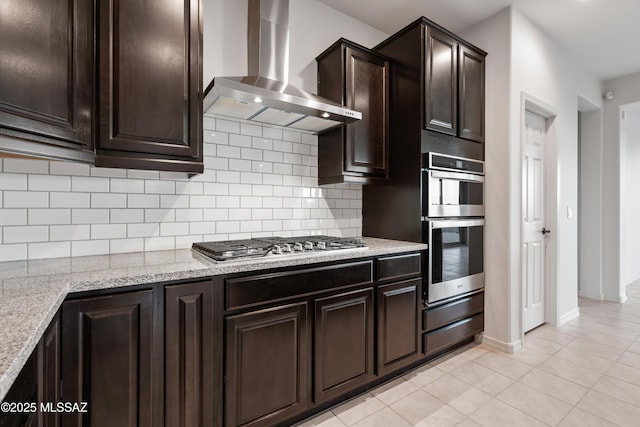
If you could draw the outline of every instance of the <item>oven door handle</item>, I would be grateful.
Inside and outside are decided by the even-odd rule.
[[[431,177],[441,179],[450,179],[459,181],[485,183],[485,177],[481,175],[476,175],[464,173],[453,172],[449,172],[434,170],[430,170]]]
[[[455,227],[462,227],[485,226],[485,219],[472,219],[468,220],[464,220],[433,220],[429,221],[429,225],[431,229],[437,229]]]

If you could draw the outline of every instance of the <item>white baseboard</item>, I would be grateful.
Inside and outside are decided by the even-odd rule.
[[[522,341],[518,340],[510,343],[504,342],[494,338],[483,335],[482,338],[482,343],[496,350],[510,354],[514,353],[522,347]]]
[[[597,300],[602,301],[605,299],[604,293],[600,292],[592,292],[581,290],[578,292],[578,296],[580,297]]]
[[[626,302],[627,298],[626,294],[622,295],[613,295],[605,294],[604,296],[604,300],[613,302],[622,303]]]
[[[559,321],[557,326],[561,326],[579,317],[580,316],[580,312],[579,307],[576,307],[576,308],[565,314],[561,316],[560,315]]]

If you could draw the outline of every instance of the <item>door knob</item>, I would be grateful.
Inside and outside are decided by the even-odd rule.
[[[552,233],[550,232],[552,231],[543,227],[541,231],[541,233],[544,235]]]

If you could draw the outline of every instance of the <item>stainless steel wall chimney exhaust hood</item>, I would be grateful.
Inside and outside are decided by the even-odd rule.
[[[249,0],[248,9],[248,60],[249,76],[235,77],[216,77],[205,90],[204,111],[208,113],[261,123],[275,125],[313,133],[323,132],[363,118],[361,113],[297,88],[288,84],[289,34],[288,26],[289,0]]]

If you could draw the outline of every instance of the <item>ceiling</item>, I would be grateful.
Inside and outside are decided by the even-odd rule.
[[[640,71],[640,55],[636,44],[640,39],[640,26],[637,21],[640,16],[640,0],[393,0],[318,0],[325,4],[391,35],[422,15],[452,31],[458,33],[509,6],[513,5],[559,44],[581,65],[603,81]]]

